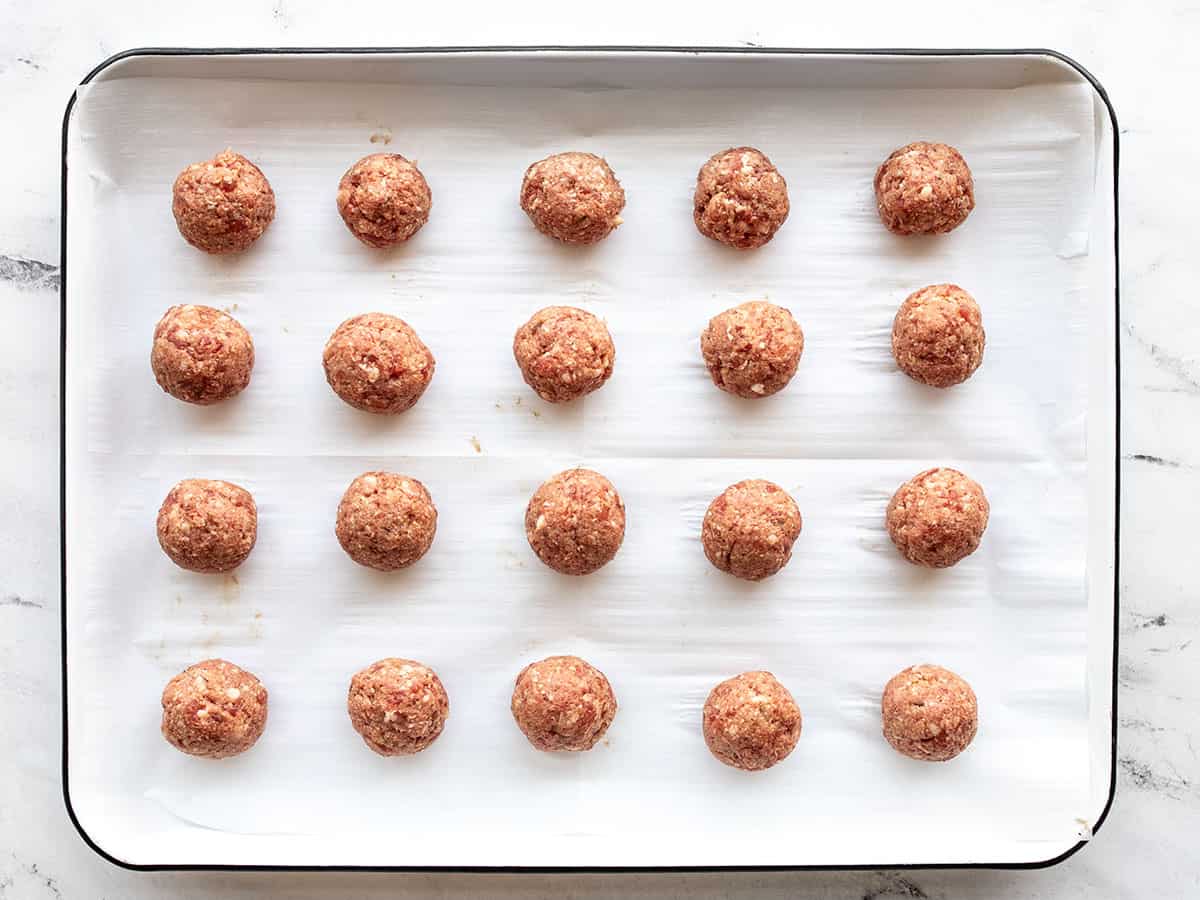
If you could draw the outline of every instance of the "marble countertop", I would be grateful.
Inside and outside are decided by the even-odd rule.
[[[1193,643],[1200,625],[1200,555],[1184,515],[1200,494],[1200,315],[1185,282],[1200,275],[1190,210],[1200,203],[1200,122],[1191,111],[1199,70],[1200,8],[1186,2],[1119,4],[1098,0],[1015,0],[968,10],[875,1],[849,8],[761,4],[742,18],[727,4],[660,5],[613,2],[599,16],[576,5],[510,2],[496,24],[442,10],[350,0],[248,0],[239,4],[178,6],[131,0],[77,6],[68,0],[0,0],[0,97],[8,130],[1,153],[4,204],[0,207],[0,298],[8,326],[0,331],[0,488],[5,516],[0,549],[0,732],[4,777],[0,779],[0,899],[137,898],[492,896],[740,896],[850,898],[1200,897],[1200,756],[1200,642]],[[58,378],[59,141],[62,110],[78,78],[112,53],[135,46],[567,43],[732,44],[787,46],[1051,47],[1078,59],[1105,83],[1121,120],[1123,412],[1119,788],[1111,816],[1089,846],[1058,867],[1039,871],[937,871],[751,874],[529,876],[126,872],[97,858],[76,835],[64,812],[59,777]]]

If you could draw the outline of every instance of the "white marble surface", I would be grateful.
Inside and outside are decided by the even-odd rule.
[[[876,3],[771,5],[608,3],[600,14],[574,4],[505,2],[503,19],[465,14],[453,6],[283,0],[179,6],[136,0],[89,3],[0,1],[0,103],[6,127],[0,151],[0,298],[7,325],[0,332],[0,490],[4,510],[0,547],[0,899],[139,898],[491,896],[738,896],[858,898],[1029,898],[1190,897],[1200,895],[1200,756],[1200,643],[1193,644],[1200,618],[1200,561],[1188,512],[1200,497],[1200,314],[1192,292],[1200,270],[1190,212],[1200,201],[1200,125],[1195,115],[1200,9],[1195,3],[1122,4],[1111,0],[1025,1],[968,5]],[[133,873],[116,869],[91,853],[72,830],[62,804],[59,777],[58,565],[57,445],[59,130],[63,107],[76,81],[107,55],[132,46],[585,43],[754,44],[815,46],[1052,47],[1072,56],[1096,73],[1111,93],[1122,127],[1124,461],[1118,800],[1093,844],[1059,867],[1035,872],[954,872],[545,876]]]

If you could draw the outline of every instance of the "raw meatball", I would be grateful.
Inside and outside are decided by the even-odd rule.
[[[964,290],[955,284],[938,284],[925,287],[913,293],[901,304],[894,321],[892,335],[892,351],[899,368],[914,380],[933,387],[944,388],[963,382],[971,376],[982,362],[985,344],[985,335],[978,303]]]
[[[418,561],[429,549],[436,533],[437,511],[430,494],[422,483],[414,478],[383,471],[371,471],[358,476],[345,491],[337,509],[336,535],[345,552],[357,563],[381,571],[392,571],[408,567]]]
[[[744,398],[759,398],[771,395],[783,389],[795,374],[804,346],[803,331],[787,309],[762,301],[751,301],[727,310],[712,318],[701,336],[701,351],[713,382],[719,389]]]
[[[254,362],[254,347],[251,337],[244,327],[232,317],[212,307],[188,304],[170,307],[155,327],[151,357],[152,370],[160,387],[174,398],[194,404],[209,405],[235,396],[248,386]]]
[[[622,222],[621,213],[625,204],[625,193],[612,170],[604,159],[591,153],[567,152],[551,156],[530,165],[524,176],[521,190],[520,205],[540,232],[563,242],[573,244],[591,244],[602,240]]]
[[[758,248],[769,242],[786,220],[790,210],[786,181],[764,153],[752,147],[737,147],[715,154],[700,168],[694,198],[694,219],[697,227],[703,235],[738,249]]]
[[[370,665],[353,676],[349,689],[347,707],[352,724],[372,750],[383,756],[411,755],[426,749],[440,736],[448,717],[449,701],[444,686],[434,671],[421,663],[402,658],[385,658]]]
[[[894,494],[887,508],[886,525],[892,541],[909,562],[931,568],[942,568],[954,565],[977,549],[988,523],[990,507],[982,488],[978,483],[955,469],[938,467],[923,471],[902,485]]]
[[[378,414],[400,414],[415,405],[431,382],[435,369],[435,361],[431,352],[407,323],[397,317],[382,313],[366,313],[346,320],[334,331],[324,349],[323,361],[327,382],[341,399],[357,409]]]
[[[801,513],[792,497],[778,485],[766,480],[753,479],[739,482],[729,487],[710,504],[703,520],[701,538],[706,556],[716,568],[742,579],[757,581],[775,574],[787,564],[791,557],[792,547],[802,529]]]
[[[936,665],[916,665],[902,671],[889,680],[883,692],[881,707],[884,737],[892,747],[905,756],[924,761],[947,761],[959,755],[972,741],[977,733],[978,715],[976,696],[968,683],[955,673]]]
[[[514,355],[526,382],[542,399],[552,403],[567,402],[577,399],[600,388],[612,375],[615,357],[615,348],[610,334],[604,322],[585,310],[563,306],[553,306],[541,309],[516,331],[513,346]]]
[[[195,756],[216,759],[237,755],[251,748],[263,734],[268,712],[268,693],[257,677],[230,662],[219,659],[208,659],[193,665],[171,679],[164,688],[161,699],[162,711],[161,732],[168,742],[185,753]]]
[[[376,153],[360,159],[343,176],[338,186],[337,203],[339,213],[352,234],[365,244],[378,248],[385,248],[407,241],[428,221],[432,202],[431,191],[424,177],[415,164],[399,154]]]
[[[961,154],[950,145],[920,141],[909,144],[893,152],[878,169],[874,181],[879,216],[889,231],[901,235],[947,233],[963,223],[974,207],[973,179],[970,170]]]
[[[767,769],[782,761],[793,751],[800,737],[802,724],[801,713],[792,695],[770,672],[752,670],[719,683],[709,695],[703,709],[703,734],[710,751],[720,761],[732,767],[750,771]]]
[[[187,570],[202,573],[223,573],[232,571],[244,562],[255,545],[257,534],[257,509],[252,495],[240,486],[222,480],[185,479],[174,486],[163,501],[157,516],[157,535],[161,548],[175,564]]]
[[[181,172],[174,183],[172,208],[180,233],[192,245],[206,252],[216,254],[244,251],[263,234],[275,216],[275,196],[268,181],[259,168],[241,155],[227,149],[210,160],[190,165]]]
[[[595,571],[613,559],[622,544],[625,528],[625,507],[615,488],[607,478],[592,470],[577,468],[558,473],[543,483],[532,496],[525,513],[525,530],[531,547],[543,563],[558,572],[569,575],[584,575]]]
[[[605,734],[617,711],[617,702],[611,687],[604,674],[580,658],[573,656],[553,656],[526,666],[517,677],[511,702],[511,709],[517,725],[534,747],[543,751],[589,751]]]

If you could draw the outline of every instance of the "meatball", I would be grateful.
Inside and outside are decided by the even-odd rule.
[[[398,658],[385,658],[374,663],[355,674],[350,683],[347,706],[351,722],[369,748],[383,756],[411,755],[426,749],[440,736],[449,714],[448,696],[440,679],[432,669],[416,661]]]
[[[337,509],[336,534],[343,549],[358,564],[381,571],[392,571],[408,567],[425,555],[434,540],[437,524],[437,511],[430,494],[423,484],[414,478],[383,471],[371,471],[358,476],[345,491]]]
[[[600,388],[612,375],[615,357],[615,345],[604,322],[585,310],[562,306],[552,306],[540,310],[516,331],[513,344],[514,355],[526,383],[543,399],[551,403],[570,402]]]
[[[240,323],[222,311],[206,306],[189,304],[170,307],[155,327],[151,356],[151,367],[157,382],[171,396],[188,403],[210,405],[237,395],[249,385],[254,361],[254,347],[250,335]]]
[[[532,496],[525,513],[525,530],[530,545],[542,562],[556,571],[568,575],[586,575],[599,569],[613,559],[622,544],[625,530],[625,507],[615,488],[607,478],[592,470],[577,468],[558,473],[543,483]]]
[[[703,520],[701,538],[706,556],[716,568],[745,580],[758,581],[775,574],[787,564],[791,557],[792,547],[801,532],[802,522],[800,511],[792,497],[778,485],[766,480],[753,479],[739,482],[729,487],[710,503]]]
[[[260,237],[273,220],[275,213],[275,196],[268,181],[259,168],[242,155],[227,149],[210,160],[190,165],[181,172],[174,183],[172,210],[181,235],[193,246],[212,254],[243,252]]]
[[[337,193],[337,204],[340,215],[351,233],[363,243],[376,248],[385,248],[408,241],[428,220],[432,202],[431,190],[416,164],[397,154],[377,153],[361,158],[342,176]]]
[[[524,176],[519,203],[538,231],[560,241],[571,244],[593,244],[608,236],[622,222],[621,213],[625,204],[625,192],[605,159],[590,153],[567,152],[551,156],[530,165]]]
[[[931,568],[944,568],[954,565],[977,549],[988,523],[990,507],[982,488],[978,483],[955,469],[940,467],[923,471],[899,487],[889,502],[886,513],[886,525],[891,540],[909,562]]]
[[[159,510],[157,520],[157,535],[160,545],[169,558],[181,568],[200,573],[223,573],[232,571],[244,562],[255,545],[257,534],[257,509],[252,495],[240,486],[222,480],[185,479],[170,489]]]
[[[764,671],[751,671],[736,676],[720,683],[710,692],[703,709],[703,734],[709,749],[719,761],[733,767],[750,771],[767,769],[782,761],[793,751],[800,737],[802,724],[801,712],[789,691],[770,673]]]
[[[968,683],[955,673],[939,666],[926,664],[909,667],[891,678],[885,687],[881,700],[883,734],[888,743],[901,754],[921,761],[947,761],[959,755],[972,741],[977,733],[978,715],[976,696]]]
[[[962,155],[954,148],[946,144],[918,141],[895,150],[878,168],[874,182],[878,211],[882,221],[889,231],[899,235],[948,233],[963,223],[975,206],[972,175]]]
[[[400,414],[416,404],[432,380],[436,364],[432,353],[407,323],[397,317],[382,313],[367,313],[346,320],[337,327],[324,347],[323,362],[327,381],[335,393],[345,402],[356,409],[377,414]]]
[[[617,702],[611,686],[604,674],[580,658],[573,656],[553,656],[526,666],[517,677],[511,701],[511,710],[517,725],[532,745],[542,751],[589,751],[604,735],[617,712]]]
[[[171,679],[164,688],[161,699],[162,710],[161,733],[171,745],[190,755],[214,759],[230,757],[246,751],[256,743],[264,731],[268,710],[268,692],[256,676],[232,663],[221,659],[208,659],[192,665]]]
[[[727,310],[712,318],[701,336],[701,351],[713,383],[723,391],[745,398],[759,398],[769,396],[783,389],[795,374],[804,346],[803,331],[787,309],[764,301],[751,301]]]
[[[899,368],[911,378],[926,385],[943,388],[958,384],[969,378],[981,364],[985,345],[985,335],[979,306],[970,294],[955,284],[938,284],[925,287],[911,294],[901,305],[894,319],[892,334],[892,351]]]
[[[752,147],[736,147],[714,154],[700,169],[694,196],[694,221],[701,234],[737,249],[755,249],[768,243],[787,219],[790,209],[786,181],[764,153]]]

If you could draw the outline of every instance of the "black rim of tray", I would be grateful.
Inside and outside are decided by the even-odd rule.
[[[1089,83],[1107,111],[1112,130],[1113,162],[1113,194],[1115,421],[1114,495],[1113,624],[1109,782],[1106,802],[1090,833],[1097,832],[1110,812],[1115,797],[1117,742],[1117,667],[1119,644],[1120,451],[1121,423],[1119,207],[1119,128],[1114,108],[1102,83],[1086,68],[1062,52],[1043,48],[1008,49],[814,48],[691,46],[581,45],[494,46],[174,48],[145,47],[126,50],[104,60],[84,77],[79,86],[88,84],[109,67],[125,59],[147,56],[187,57],[196,56],[437,55],[531,53],[605,53],[761,55],[947,57],[1032,56],[1050,58],[1068,66]],[[61,198],[60,361],[60,615],[62,719],[61,771],[63,796],[69,819],[88,848],[113,865],[133,871],[268,871],[520,873],[665,873],[912,870],[917,869],[991,869],[1028,870],[1052,867],[1074,855],[1090,841],[1086,837],[1053,858],[1029,862],[923,863],[906,862],[832,865],[556,866],[311,865],[130,863],[112,855],[91,838],[78,819],[70,798],[68,757],[66,488],[67,212],[67,147],[70,119],[78,95],[74,92],[67,103],[62,126]]]

